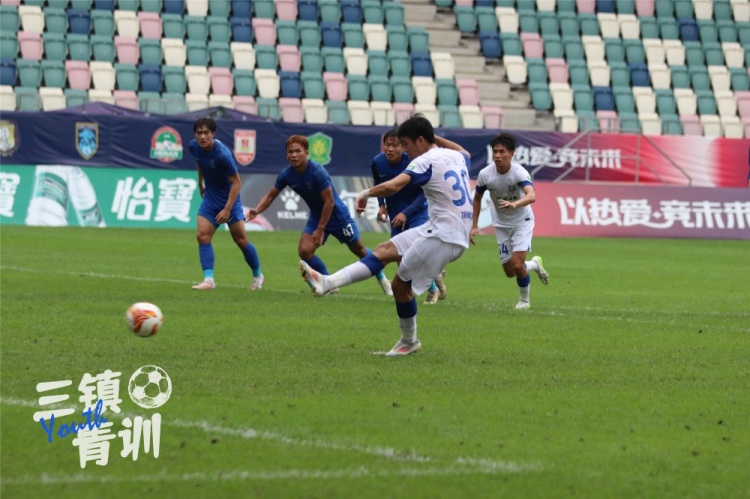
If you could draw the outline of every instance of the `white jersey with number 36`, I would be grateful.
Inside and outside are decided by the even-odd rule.
[[[467,165],[469,158],[456,151],[437,147],[429,150],[412,161],[404,172],[412,177],[412,183],[422,187],[428,203],[429,222],[417,228],[427,237],[436,237],[445,242],[461,245],[465,248],[469,248],[469,237],[472,225],[472,196]]]

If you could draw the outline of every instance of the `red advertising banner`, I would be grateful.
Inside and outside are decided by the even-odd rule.
[[[535,182],[537,200],[532,206],[535,214],[535,236],[548,237],[635,237],[729,239],[750,240],[750,189],[674,187]]]

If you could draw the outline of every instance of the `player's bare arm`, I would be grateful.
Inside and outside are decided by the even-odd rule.
[[[271,188],[258,203],[255,208],[251,208],[248,212],[246,220],[250,221],[256,218],[260,214],[266,210],[273,202],[276,198],[279,195],[280,191],[274,187]]]
[[[199,163],[195,163],[197,164],[198,182],[201,198],[203,198],[205,193],[205,187],[203,179],[202,171]]]
[[[398,192],[411,182],[411,177],[404,173],[402,173],[388,181],[377,185],[369,189],[363,190],[358,196],[356,202],[356,210],[359,215],[364,212],[367,202],[370,197],[388,197]]]
[[[470,240],[471,244],[476,244],[474,237],[479,234],[478,224],[479,216],[481,209],[481,205],[484,192],[481,193],[476,190],[474,196],[472,203],[473,208],[472,227],[470,233]]]
[[[520,208],[526,206],[535,202],[535,191],[533,187],[528,185],[523,188],[524,196],[516,201],[510,202],[506,200],[500,200],[498,203],[498,207],[512,210]]]
[[[313,235],[314,238],[318,246],[322,245],[324,230],[328,223],[333,212],[334,205],[333,188],[330,187],[320,193],[324,204],[322,208],[318,227]],[[318,242],[318,236],[319,238],[319,245]]]

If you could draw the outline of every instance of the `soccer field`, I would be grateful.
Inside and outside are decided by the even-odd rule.
[[[250,272],[227,232],[215,236],[217,290],[195,292],[190,286],[201,279],[195,235],[190,231],[4,227],[0,231],[1,477],[3,498],[60,497],[328,497],[654,497],[750,497],[750,243],[738,241],[600,239],[534,239],[534,255],[542,255],[551,280],[546,287],[532,274],[531,309],[516,312],[517,285],[502,274],[494,237],[484,236],[447,270],[448,298],[431,307],[419,305],[418,322],[422,351],[403,359],[372,354],[388,350],[400,336],[394,305],[373,279],[344,289],[339,294],[315,299],[297,271],[297,232],[249,233],[258,250],[267,283],[260,292],[248,292]],[[75,414],[58,418],[58,424],[85,421],[78,385],[86,372],[94,376],[107,370],[120,372],[120,413],[104,412],[111,427],[107,465],[89,461],[83,470],[73,436],[48,435],[33,417],[42,395],[70,395],[52,408],[75,408]],[[174,389],[167,403],[155,411],[138,407],[127,394],[130,375],[143,365],[158,365],[169,374]],[[141,444],[138,457],[122,457],[125,419],[162,417],[158,459]],[[124,310],[135,301],[155,302],[165,314],[164,328],[153,338],[138,338],[125,329]],[[333,239],[318,253],[333,271],[355,259]],[[37,383],[71,379],[70,387],[38,393]],[[371,248],[385,236],[365,233],[364,240]]]

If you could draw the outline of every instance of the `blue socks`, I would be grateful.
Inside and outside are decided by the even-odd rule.
[[[215,258],[213,249],[212,244],[208,243],[206,244],[199,244],[199,256],[204,275],[204,279],[213,279],[214,273],[214,266]]]
[[[306,263],[315,270],[321,274],[328,275],[329,273],[323,261],[317,255],[313,255],[310,259],[306,260]]]
[[[253,276],[258,277],[262,274],[260,267],[259,258],[256,249],[252,243],[248,243],[248,245],[242,250],[245,260],[252,270]]]

